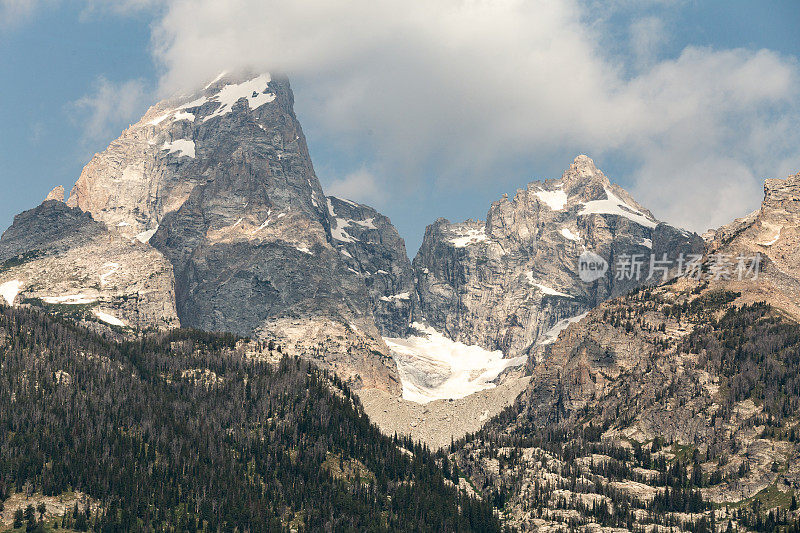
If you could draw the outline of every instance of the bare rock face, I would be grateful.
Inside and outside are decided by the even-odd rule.
[[[382,215],[370,207],[344,199],[328,196],[327,203],[330,227],[334,245],[340,253],[348,269],[357,272],[364,278],[376,324],[383,336],[395,337],[404,336],[409,332],[418,303],[413,273],[404,242],[388,218]]]
[[[44,201],[53,200],[63,203],[65,195],[65,191],[63,186],[59,185],[51,190],[46,197]]]
[[[139,243],[168,260],[174,273],[174,306],[182,326],[270,339],[332,368],[357,385],[397,390],[396,368],[381,337],[380,330],[393,331],[410,315],[411,302],[391,307],[379,298],[394,290],[410,292],[410,266],[389,264],[405,253],[403,243],[388,220],[365,206],[335,216],[314,172],[303,133],[293,110],[293,97],[288,81],[263,74],[237,77],[223,76],[195,94],[178,96],[158,103],[85,167],[66,202],[104,223],[114,236]],[[346,243],[340,237],[346,234],[340,216],[361,222]],[[379,269],[390,273],[384,281],[373,279]]]
[[[421,313],[434,328],[444,331],[455,340],[503,351],[508,356],[530,353],[552,328],[562,321],[582,314],[608,298],[626,293],[640,284],[660,281],[660,273],[647,281],[650,255],[666,253],[673,260],[681,253],[703,253],[703,242],[700,237],[659,222],[622,189],[612,184],[587,156],[579,156],[558,180],[530,183],[510,200],[506,197],[493,203],[484,222],[472,220],[455,224],[441,218],[426,229],[424,241],[413,263],[418,282]],[[582,281],[578,273],[579,257],[585,252],[592,252],[609,264],[606,274],[590,282]],[[616,279],[615,263],[627,254],[642,262],[642,276]]]
[[[800,252],[796,244],[800,238],[800,173],[784,179],[766,179],[764,189],[764,198],[760,209],[712,232],[713,238],[709,244],[709,254],[726,258],[730,265],[729,271],[713,283],[741,292],[746,302],[767,301],[780,308],[796,320],[800,320]],[[740,282],[737,270],[738,257],[752,258],[757,254],[760,258],[758,277],[754,280],[748,276]]]
[[[14,288],[17,296],[6,303],[30,303],[79,319],[97,320],[115,325],[140,329],[177,327],[172,266],[160,253],[145,244],[118,236],[107,231],[105,225],[94,220],[89,214],[55,200],[48,200],[36,208],[19,214],[0,240],[0,285]]]

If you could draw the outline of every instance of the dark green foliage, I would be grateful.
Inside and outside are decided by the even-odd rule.
[[[60,523],[77,530],[282,531],[291,526],[312,531],[499,531],[499,524],[489,504],[465,497],[447,484],[435,457],[423,446],[403,443],[414,455],[409,459],[390,438],[382,436],[368,420],[355,396],[340,381],[298,359],[285,358],[277,368],[263,362],[246,361],[234,348],[237,338],[187,330],[128,342],[116,342],[32,310],[1,307],[0,312],[0,498],[24,485],[50,496],[77,489],[100,501],[99,512],[75,508]],[[333,477],[322,465],[332,455],[361,462],[374,476],[374,482]],[[186,376],[193,368],[214,372],[216,379],[204,381]]]
[[[38,250],[31,250],[19,255],[6,260],[0,263],[0,272],[8,270],[12,268],[33,260],[43,255],[42,251]]]
[[[766,302],[727,309],[721,319],[711,321],[699,327],[686,339],[681,347],[683,351],[702,354],[701,361],[709,372],[725,378],[727,394],[725,409],[729,410],[735,402],[750,398],[758,404],[763,404],[771,425],[782,425],[782,419],[795,416],[800,410],[800,327],[777,316]]]

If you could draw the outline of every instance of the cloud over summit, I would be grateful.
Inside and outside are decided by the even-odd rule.
[[[417,1],[287,2],[252,0],[178,0],[168,3],[153,31],[154,56],[163,68],[162,90],[167,92],[204,83],[222,69],[245,67],[287,73],[304,100],[299,104],[319,135],[351,156],[353,177],[364,167],[377,169],[367,190],[401,191],[403,183],[433,179],[440,186],[467,188],[490,178],[522,186],[512,169],[529,168],[534,179],[538,163],[559,160],[562,168],[570,162],[563,154],[589,153],[597,158],[614,157],[630,162],[627,180],[637,198],[664,219],[699,231],[745,213],[759,202],[762,177],[800,165],[800,134],[790,125],[800,118],[798,62],[768,50],[720,49],[686,46],[678,56],[659,60],[658,47],[669,38],[668,29],[652,16],[634,21],[621,46],[629,57],[605,53],[603,25],[595,23],[592,5],[575,1]],[[336,176],[340,185],[354,180]]]

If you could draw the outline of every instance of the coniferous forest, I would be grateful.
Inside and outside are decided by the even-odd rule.
[[[0,498],[23,491],[54,495],[80,490],[97,502],[94,511],[74,510],[55,522],[55,526],[81,530],[118,531],[500,531],[499,523],[489,504],[460,494],[444,473],[447,461],[410,441],[386,438],[369,422],[352,391],[334,377],[298,359],[284,357],[279,364],[246,358],[232,336],[181,330],[130,340],[113,339],[27,308],[0,308]]]

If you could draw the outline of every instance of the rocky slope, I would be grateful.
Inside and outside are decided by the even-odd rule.
[[[765,181],[763,202],[758,210],[711,233],[709,245],[709,260],[721,264],[712,282],[742,292],[743,299],[749,302],[766,300],[796,320],[800,320],[800,253],[796,244],[800,238],[800,173],[784,179],[769,179]],[[746,271],[752,266],[751,258],[759,256],[757,280]],[[744,263],[740,268],[739,257],[744,259]]]
[[[441,218],[426,229],[423,243],[413,263],[418,282],[421,312],[430,325],[456,340],[502,351],[508,356],[530,353],[549,331],[561,321],[582,314],[608,298],[623,294],[642,283],[653,283],[661,277],[660,271],[652,280],[646,280],[651,253],[660,259],[665,253],[674,260],[678,255],[702,252],[703,243],[700,237],[659,222],[622,189],[612,184],[587,156],[579,156],[558,180],[531,183],[518,191],[512,200],[505,197],[493,203],[484,222],[471,220],[455,224]],[[578,269],[579,257],[586,252],[594,253],[610,265],[605,275],[588,283],[581,280]],[[615,263],[627,256],[636,256],[643,263],[641,279],[616,279]]]
[[[80,319],[98,320],[116,326],[126,326],[138,329],[176,327],[179,323],[175,308],[175,298],[172,265],[155,249],[137,240],[131,240],[107,231],[105,225],[92,219],[90,215],[56,200],[47,200],[38,207],[17,215],[0,240],[0,291],[7,304],[30,303],[42,306],[52,312]]]
[[[763,303],[745,307],[738,293],[705,287],[701,281],[685,280],[603,303],[582,321],[568,327],[548,349],[543,362],[535,367],[532,381],[511,412],[490,422],[490,428],[456,452],[455,458],[485,492],[502,491],[509,521],[523,529],[597,523],[630,529],[631,524],[653,523],[695,531],[711,522],[712,503],[722,508],[713,519],[742,528],[754,526],[771,509],[789,510],[792,495],[800,490],[800,447],[798,363],[800,328]],[[594,500],[609,508],[598,516]],[[782,522],[790,524],[798,518],[796,512]],[[741,515],[729,514],[733,508],[747,510]]]

